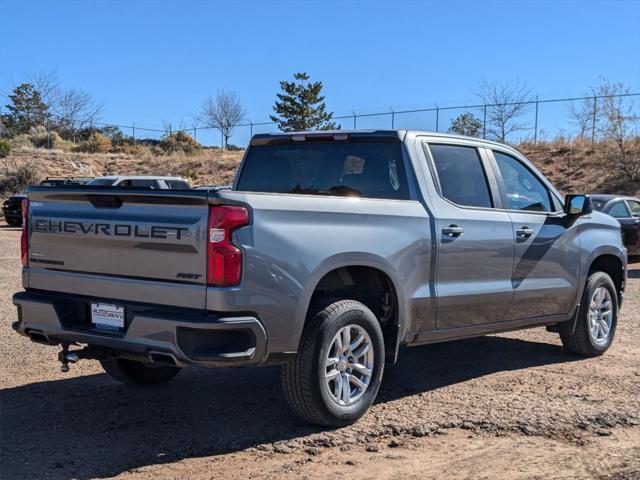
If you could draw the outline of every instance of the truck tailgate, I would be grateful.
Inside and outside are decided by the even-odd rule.
[[[117,279],[168,282],[184,285],[201,286],[203,303],[206,292],[206,236],[208,213],[206,191],[150,191],[95,188],[36,188],[30,189],[29,256],[29,288],[43,288],[36,280],[39,273],[47,273],[47,289],[55,291],[55,272],[70,274],[84,274],[90,283],[92,277],[106,277]],[[104,292],[106,298],[110,292]]]

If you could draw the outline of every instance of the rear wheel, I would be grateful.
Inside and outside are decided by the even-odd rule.
[[[351,300],[342,300],[331,304],[316,314],[306,325],[296,357],[283,367],[282,376],[283,387],[289,404],[297,415],[308,422],[325,426],[336,427],[351,424],[363,415],[376,398],[382,378],[385,360],[383,335],[377,318],[364,304]]]
[[[561,339],[564,347],[573,353],[585,356],[597,356],[603,354],[609,347],[614,339],[617,322],[618,308],[618,299],[615,286],[609,275],[603,272],[592,272],[587,280],[573,334],[569,330],[560,332]]]
[[[107,374],[116,380],[129,385],[153,385],[167,382],[177,375],[182,369],[178,367],[150,365],[135,361],[121,358],[109,358],[100,360],[101,365]]]

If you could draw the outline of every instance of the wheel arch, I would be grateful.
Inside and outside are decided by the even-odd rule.
[[[587,276],[592,272],[599,271],[606,273],[610,276],[616,288],[619,304],[621,301],[625,286],[625,264],[618,256],[611,253],[603,253],[593,258],[586,272]]]
[[[327,260],[314,271],[301,296],[296,317],[302,321],[295,323],[300,326],[297,337],[299,343],[302,332],[308,321],[309,312],[321,304],[322,298],[336,298],[357,300],[369,307],[381,323],[385,342],[385,353],[388,364],[396,362],[399,345],[406,329],[401,319],[405,318],[406,305],[402,299],[401,284],[394,270],[386,260],[378,256],[358,253],[346,253]],[[391,304],[375,300],[378,294],[388,297]],[[390,306],[391,310],[387,316],[386,310]]]

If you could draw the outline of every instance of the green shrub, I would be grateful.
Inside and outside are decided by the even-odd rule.
[[[189,135],[184,132],[180,131],[173,134],[164,136],[160,143],[160,148],[166,153],[174,153],[181,152],[189,155],[197,152],[201,149],[201,145]]]
[[[0,139],[0,158],[8,156],[10,152],[12,147],[11,142],[7,139]]]
[[[81,142],[76,146],[75,151],[87,153],[105,153],[111,150],[112,146],[111,142],[108,137],[100,133],[94,133],[86,140]]]

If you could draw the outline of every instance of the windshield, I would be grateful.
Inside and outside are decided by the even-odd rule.
[[[275,145],[262,145],[252,146],[248,152],[239,179],[237,189],[243,191],[316,195],[347,196],[394,199],[409,199],[406,175],[404,169],[401,145],[398,141],[380,141],[376,139],[359,139],[346,142],[328,142],[314,143],[310,142]]]

